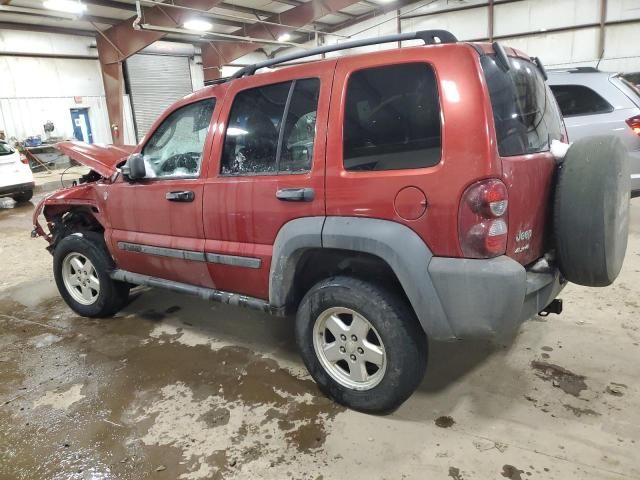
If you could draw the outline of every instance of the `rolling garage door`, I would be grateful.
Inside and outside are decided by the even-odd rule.
[[[192,92],[192,84],[188,56],[176,56],[137,54],[126,60],[126,66],[129,89],[138,142],[147,133],[160,114],[169,106],[177,100]]]

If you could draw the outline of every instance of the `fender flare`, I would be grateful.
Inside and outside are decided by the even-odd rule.
[[[313,248],[328,248],[367,253],[380,258],[388,264],[398,279],[415,312],[422,327],[430,337],[442,339],[455,337],[430,276],[428,270],[433,254],[421,238],[415,232],[405,225],[392,221],[368,218],[348,217],[308,217],[294,220],[285,224],[279,232],[274,245],[270,276],[270,304],[276,307],[284,307],[292,287],[297,263],[304,251]]]
[[[322,247],[322,230],[326,216],[308,217],[291,220],[281,227],[276,237],[273,248],[269,280],[269,301],[272,306],[278,308],[285,307],[293,284],[297,263],[304,252],[309,249]]]

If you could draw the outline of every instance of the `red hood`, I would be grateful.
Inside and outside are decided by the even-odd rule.
[[[126,158],[135,148],[135,146],[125,145],[88,144],[83,142],[69,141],[57,143],[56,148],[74,160],[90,168],[99,174],[104,177],[110,177],[116,172],[116,165]]]

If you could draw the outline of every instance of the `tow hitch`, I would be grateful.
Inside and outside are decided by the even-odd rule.
[[[563,303],[562,299],[554,299],[548,306],[538,313],[539,316],[545,317],[551,314],[561,314],[563,309]]]

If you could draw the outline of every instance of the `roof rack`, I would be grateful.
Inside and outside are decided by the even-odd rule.
[[[453,34],[445,30],[425,30],[423,31],[413,32],[356,40],[314,48],[301,52],[297,52],[275,58],[244,67],[231,76],[230,80],[252,75],[259,69],[303,58],[331,52],[372,45],[412,40],[421,40],[427,45],[450,43],[456,43],[458,40]]]

